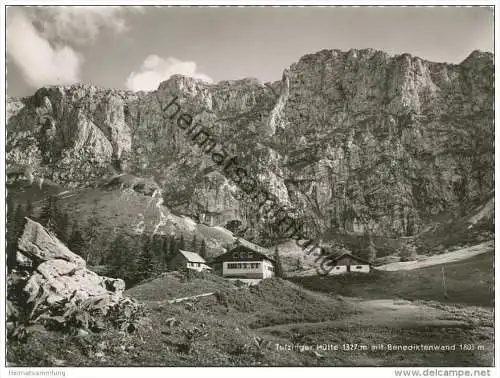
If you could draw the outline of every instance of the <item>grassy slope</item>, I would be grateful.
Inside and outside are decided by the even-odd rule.
[[[53,334],[45,332],[38,334],[22,345],[9,344],[8,361],[31,365],[48,364],[54,358],[66,361],[65,365],[140,365],[144,366],[213,365],[244,365],[299,364],[300,358],[277,352],[269,345],[260,349],[251,346],[255,337],[263,336],[257,328],[268,326],[305,321],[334,320],[350,310],[341,301],[306,291],[295,285],[279,279],[265,281],[257,287],[229,287],[226,282],[220,282],[218,295],[178,304],[168,304],[162,291],[151,292],[147,282],[131,290],[137,299],[150,298],[146,303],[149,309],[152,328],[134,336],[125,336],[113,331],[106,334],[92,335],[84,338],[68,336],[57,337]],[[189,342],[184,332],[195,327],[202,332],[188,352],[185,348]],[[194,292],[203,276],[195,274],[183,283]],[[171,326],[165,321],[173,317],[180,322]],[[108,359],[96,354],[97,350],[104,353]],[[217,279],[204,279],[216,285]],[[315,360],[314,356],[308,356],[311,365]],[[280,341],[275,338],[266,338],[267,341]],[[47,342],[46,348],[40,346]]]
[[[129,289],[124,294],[142,301],[161,301],[192,296],[199,294],[221,290],[227,290],[236,289],[236,286],[232,283],[215,274],[191,272],[184,273],[178,272],[169,272],[159,277],[143,282]],[[190,278],[185,274],[191,274]]]
[[[36,184],[30,185],[25,182],[20,182],[7,185],[7,195],[12,197],[14,202],[25,205],[29,199],[35,206],[46,198],[52,195],[56,195],[66,190],[66,189],[53,183],[46,179],[41,186]]]
[[[444,265],[447,291],[448,295],[445,298],[442,283],[442,264],[414,270],[389,272],[383,271],[375,271],[367,275],[328,277],[313,276],[305,277],[294,277],[293,281],[300,284],[309,289],[318,291],[365,298],[402,298],[410,300],[420,299],[481,306],[493,306],[494,297],[493,266],[494,254],[486,253],[469,259]]]
[[[51,185],[44,185],[41,189],[34,185],[14,186],[9,187],[9,195],[12,195],[15,201],[25,205],[27,198],[34,200],[35,216],[39,212],[44,203],[43,199],[51,195],[61,193],[58,197],[60,206],[68,213],[71,224],[76,221],[83,230],[89,219],[94,216],[98,219],[104,238],[103,242],[112,241],[117,233],[124,233],[133,234],[142,229],[146,233],[151,234],[161,219],[160,211],[157,205],[159,199],[136,192],[130,189],[106,189],[100,188],[65,191],[65,189]],[[206,240],[208,255],[222,252],[222,246],[233,243],[234,237],[229,231],[219,227],[210,227],[196,223],[189,218],[172,213],[166,206],[160,206],[165,216],[162,223],[157,232],[166,235],[174,234],[178,238],[182,233],[186,242],[190,242],[195,234],[198,241]]]
[[[389,271],[410,270],[419,269],[436,265],[440,265],[449,264],[463,260],[467,260],[484,253],[494,253],[494,239],[486,242],[468,247],[449,252],[424,257],[418,256],[416,260],[408,261],[399,261],[377,266],[377,270]]]
[[[30,337],[25,344],[9,343],[8,360],[23,365],[53,365],[56,359],[69,366],[270,366],[491,366],[493,351],[492,335],[493,319],[492,312],[479,308],[462,308],[437,304],[411,304],[393,302],[381,305],[378,301],[362,301],[312,292],[290,282],[279,279],[266,280],[256,287],[231,287],[215,278],[209,278],[194,274],[191,278],[183,278],[183,289],[195,294],[203,281],[218,288],[218,295],[176,304],[167,304],[164,289],[168,292],[168,280],[154,290],[147,281],[127,293],[145,301],[150,313],[151,328],[143,330],[140,334],[127,336],[114,331],[81,337],[42,332]],[[425,352],[398,352],[362,350],[350,351],[320,351],[318,355],[311,351],[278,351],[275,343],[311,345],[325,344],[338,345],[354,343],[372,346],[382,343],[456,345],[466,343],[485,346],[485,351]],[[198,330],[199,336],[190,339],[185,334],[191,330]],[[180,277],[172,277],[169,282],[175,285]],[[408,318],[406,322],[393,322],[404,316]],[[262,338],[262,345],[257,347],[255,338]]]
[[[447,264],[445,268],[448,296],[443,295],[440,265],[411,271],[382,272],[356,277],[303,277],[294,279],[306,288],[278,279],[268,280],[253,288],[239,288],[215,277],[194,276],[188,279],[173,275],[146,282],[129,290],[128,294],[145,302],[150,311],[151,327],[138,335],[126,336],[114,331],[80,337],[44,331],[36,333],[23,344],[8,342],[8,360],[18,364],[52,366],[57,358],[68,366],[116,366],[120,365],[159,366],[295,365],[306,366],[324,365],[335,366],[490,366],[492,359],[492,313],[490,309],[466,307],[462,305],[492,306],[493,300],[493,255],[485,254],[468,260]],[[125,192],[90,190],[83,196],[71,197],[63,201],[78,219],[85,218],[94,208],[98,208],[100,218],[111,227],[137,225],[137,212],[152,212],[152,218],[157,219],[156,209],[146,196]],[[399,325],[389,321],[377,324],[374,319],[391,319],[392,307],[387,311],[342,297],[337,294],[365,298],[397,298],[440,301],[459,305],[417,304],[420,312],[425,315],[437,306],[447,314],[444,318],[459,319],[461,323],[455,326],[436,322],[428,325],[416,322]],[[319,343],[337,344],[358,343],[373,345],[380,343],[457,345],[466,343],[486,346],[486,351],[421,352],[356,351],[352,352],[325,352],[318,356],[311,352],[277,351],[274,343],[315,345]],[[457,228],[438,227],[425,231],[431,246],[439,245],[445,237],[456,242],[467,223]],[[170,305],[165,301],[174,297],[193,295],[216,290],[218,295],[193,301]],[[191,344],[184,333],[195,328],[201,331]],[[254,337],[261,337],[269,343],[259,348],[254,345]],[[172,326],[166,321],[173,317],[179,322]],[[483,228],[479,221],[476,227]]]
[[[494,239],[494,207],[493,200],[491,197],[488,201],[484,201],[478,205],[464,212],[466,215],[450,214],[445,214],[439,217],[415,238],[421,254],[433,255],[442,253],[446,250],[450,251]]]

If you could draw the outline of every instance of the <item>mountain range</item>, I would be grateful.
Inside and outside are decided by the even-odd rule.
[[[266,218],[258,204],[241,197],[241,190],[201,148],[189,138],[174,119],[165,116],[164,107],[173,99],[221,146],[239,162],[283,206],[291,209],[308,237],[322,240],[330,234],[370,234],[376,237],[397,238],[419,235],[437,218],[451,212],[463,215],[466,209],[492,199],[494,184],[494,62],[492,53],[473,51],[461,64],[435,63],[407,54],[394,56],[373,49],[353,50],[324,50],[306,55],[284,70],[281,80],[265,83],[253,78],[211,84],[192,78],[176,75],[161,83],[155,92],[136,92],[101,88],[91,85],[51,86],[38,89],[31,97],[7,99],[6,157],[9,194],[18,199],[25,197],[42,200],[49,194],[57,194],[72,217],[83,222],[97,212],[103,223],[103,233],[118,229],[140,234],[174,234],[199,235],[214,250],[231,243],[238,236],[266,246],[282,241],[272,221]]]

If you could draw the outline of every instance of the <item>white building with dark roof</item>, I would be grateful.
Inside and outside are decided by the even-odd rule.
[[[196,253],[182,250],[179,250],[179,253],[172,259],[168,265],[169,266],[169,270],[190,269],[198,271],[212,270],[212,268],[206,264],[206,262],[203,257]]]
[[[275,260],[265,253],[265,249],[247,241],[238,240],[238,244],[228,252],[218,256],[211,261],[211,265],[216,273],[221,274],[225,279],[240,280],[246,283],[246,280],[260,280],[273,277],[275,274]]]
[[[369,273],[371,268],[371,263],[366,260],[348,253],[345,253],[332,260],[331,268],[328,272],[329,275],[334,275],[350,273]]]

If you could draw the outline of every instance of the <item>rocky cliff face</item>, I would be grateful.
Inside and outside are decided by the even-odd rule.
[[[383,52],[368,49],[347,51],[325,50],[305,56],[284,71],[282,80],[270,84],[248,79],[210,84],[176,75],[160,85],[157,91],[133,93],[82,86],[41,88],[30,98],[8,101],[7,161],[10,166],[31,167],[30,174],[73,187],[91,186],[103,175],[124,172],[155,179],[163,191],[167,206],[211,225],[241,224],[246,237],[267,239],[269,228],[253,204],[239,199],[237,184],[221,173],[221,167],[192,140],[194,134],[182,129],[173,115],[177,105],[163,111],[174,98],[184,113],[191,115],[197,131],[204,130],[215,141],[283,204],[295,208],[312,238],[331,228],[361,232],[367,228],[379,235],[401,236],[415,234],[429,217],[486,196],[493,190],[493,71],[493,54],[474,52],[459,65],[429,62],[407,54],[392,57]]]

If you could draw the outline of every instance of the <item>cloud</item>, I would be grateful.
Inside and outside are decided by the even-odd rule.
[[[113,6],[103,7],[81,6],[73,6],[69,7],[38,7],[28,8],[27,12],[34,21],[35,25],[44,37],[50,40],[56,40],[72,44],[83,44],[94,42],[100,33],[107,32],[111,32],[117,34],[121,33],[127,29],[126,25],[125,16],[128,13],[135,13],[144,11],[142,7],[123,7]]]
[[[142,64],[138,72],[132,72],[126,80],[125,86],[129,89],[135,91],[143,90],[148,91],[157,89],[160,83],[171,77],[172,75],[179,74],[203,80],[210,83],[214,81],[207,75],[197,71],[197,64],[192,61],[182,61],[173,57],[163,58],[156,55],[149,55]]]
[[[46,85],[68,84],[80,81],[81,67],[84,61],[83,55],[76,50],[79,46],[95,42],[100,34],[106,32],[117,34],[121,33],[127,29],[125,15],[132,12],[137,13],[143,11],[142,7],[84,7],[80,6],[62,7],[52,7],[22,7],[10,8],[7,15],[7,54],[21,71],[26,82],[34,87]]]
[[[46,85],[64,84],[73,83],[79,81],[80,69],[83,61],[83,57],[70,47],[66,45],[52,46],[47,39],[43,38],[33,25],[30,19],[24,13],[20,12],[8,18],[6,47],[8,55],[19,68],[26,82],[34,87]]]

